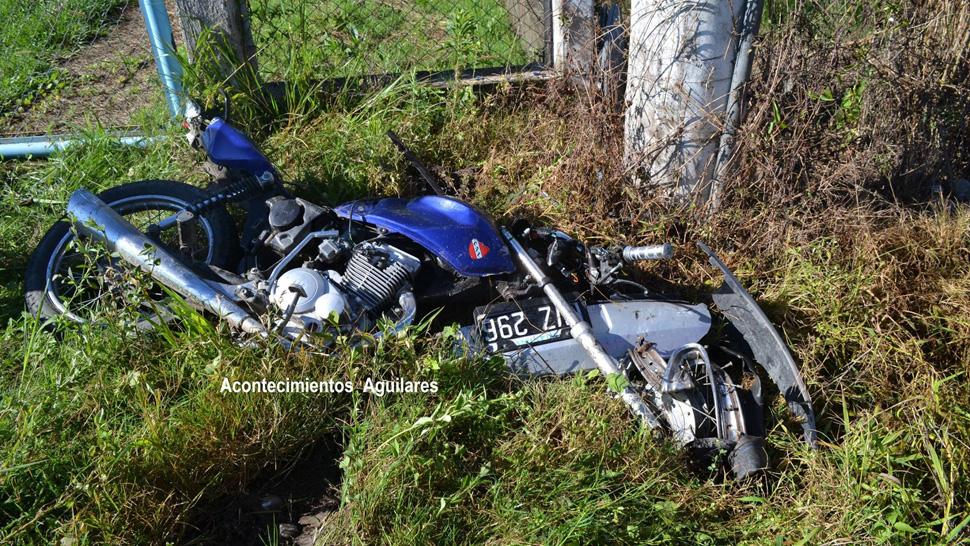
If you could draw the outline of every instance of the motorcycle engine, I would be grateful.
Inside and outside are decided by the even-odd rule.
[[[339,317],[346,310],[346,300],[343,294],[324,272],[306,267],[298,267],[290,270],[281,275],[272,294],[273,301],[279,309],[286,311],[293,306],[290,322],[302,321],[302,328],[314,331],[321,329],[324,322],[334,313]]]
[[[342,274],[332,270],[325,271],[304,267],[290,269],[280,276],[273,291],[272,300],[279,309],[286,312],[293,306],[292,314],[287,329],[294,328],[316,331],[322,328],[324,322],[334,315],[341,318],[348,318],[358,327],[368,328],[379,314],[395,302],[397,297],[413,279],[422,264],[418,258],[393,246],[377,243],[363,243],[354,249]]]

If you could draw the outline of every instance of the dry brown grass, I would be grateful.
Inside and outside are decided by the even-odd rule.
[[[758,297],[789,340],[816,399],[827,448],[840,458],[803,460],[805,477],[789,494],[811,519],[825,520],[833,541],[842,532],[865,534],[872,523],[855,512],[872,468],[857,466],[852,454],[874,449],[890,459],[912,452],[924,470],[889,472],[885,482],[900,478],[920,493],[932,512],[948,520],[940,529],[952,529],[966,503],[970,468],[966,377],[970,370],[970,209],[949,199],[949,183],[970,173],[970,62],[970,4],[939,0],[920,5],[850,5],[809,3],[797,9],[801,16],[768,26],[762,37],[747,102],[748,110],[722,209],[712,216],[669,206],[647,190],[634,189],[623,163],[622,120],[587,93],[558,85],[524,92],[530,106],[498,131],[482,127],[480,136],[493,142],[469,196],[505,217],[526,216],[596,242],[680,242],[682,259],[649,270],[666,280],[698,285],[717,281],[689,242],[704,238],[721,253]],[[495,101],[521,103],[523,96],[513,91]]]

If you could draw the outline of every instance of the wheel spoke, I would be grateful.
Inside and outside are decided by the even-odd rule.
[[[93,250],[82,241],[72,238],[61,249],[61,257],[53,256],[57,264],[48,284],[48,290],[52,298],[78,319],[88,320],[107,306],[119,310],[138,302],[127,301],[129,294],[126,289],[131,280],[129,267],[115,258],[106,257],[103,248],[97,246]],[[133,226],[142,231],[179,210],[184,204],[166,202],[162,203],[136,203],[127,211],[119,211]],[[207,226],[197,218],[188,227],[190,235],[186,239],[187,251],[183,256],[192,261],[205,261],[209,253],[210,233]],[[170,251],[179,253],[178,229],[174,228],[161,233],[158,238],[160,244]],[[145,293],[150,300],[159,301],[164,299],[165,293],[153,284],[146,287]],[[138,307],[143,316],[153,315],[151,306],[141,301]]]

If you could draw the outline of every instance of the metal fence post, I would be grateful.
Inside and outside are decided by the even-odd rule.
[[[170,112],[175,119],[180,118],[182,113],[182,89],[181,85],[182,75],[181,65],[175,55],[175,43],[171,25],[165,5],[164,0],[139,0],[139,5],[142,12],[158,73],[163,87]]]
[[[560,73],[583,77],[589,74],[594,63],[595,55],[596,20],[594,16],[594,0],[552,0],[551,5],[553,60],[555,70]]]
[[[763,8],[763,0],[746,0],[744,15],[731,84],[731,89],[727,100],[725,126],[720,139],[714,178],[707,188],[709,205],[713,208],[718,208],[723,183],[734,156],[736,134],[742,118],[742,105],[745,86],[749,79],[752,66],[754,41],[759,31]]]

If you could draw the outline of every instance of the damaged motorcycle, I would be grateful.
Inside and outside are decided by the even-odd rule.
[[[149,274],[154,284],[144,314],[148,327],[163,319],[167,290],[240,332],[268,337],[289,345],[313,344],[327,332],[400,331],[429,313],[440,312],[438,319],[465,325],[460,330],[466,349],[502,355],[512,372],[537,376],[599,370],[633,413],[648,427],[666,431],[700,460],[718,459],[738,478],[755,475],[767,467],[760,367],[787,402],[809,445],[817,441],[810,394],[783,340],[758,305],[710,248],[697,244],[725,279],[709,303],[691,303],[651,291],[623,275],[624,266],[646,260],[670,260],[674,251],[670,244],[608,248],[587,245],[558,230],[521,223],[498,227],[477,208],[441,191],[440,183],[392,132],[388,135],[432,191],[413,198],[361,199],[329,208],[292,195],[284,186],[279,172],[248,137],[228,122],[228,102],[222,116],[207,116],[189,102],[185,125],[191,145],[204,150],[213,183],[207,191],[175,181],[142,181],[115,187],[97,195],[82,189],[72,193],[67,208],[68,219],[53,225],[30,258],[25,280],[26,304],[32,313],[46,319],[90,320],[100,305],[123,298],[127,281],[122,265],[127,263]],[[90,260],[84,244],[102,245],[110,252]]]

